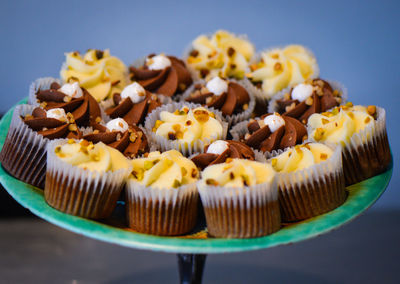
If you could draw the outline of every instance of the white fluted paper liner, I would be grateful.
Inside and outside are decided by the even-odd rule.
[[[50,77],[43,77],[45,78],[40,78],[31,83],[29,89],[28,104],[36,106],[39,106],[39,103],[37,102],[36,93],[40,90],[46,90],[50,89],[51,84],[54,83],[62,84],[62,80]]]
[[[187,60],[190,55],[190,54],[193,49],[193,41],[187,45],[184,49],[182,58],[184,62],[192,76],[193,81],[197,81],[202,79],[199,75],[200,71],[196,69],[190,64],[187,63]],[[233,34],[236,37],[243,40],[250,42],[253,46],[255,50],[255,45],[251,42],[246,34],[236,34],[229,31],[229,33]],[[206,37],[211,38],[216,31],[213,33],[209,33],[205,34]],[[216,50],[218,50],[218,53],[223,52],[220,48],[215,47]]]
[[[290,91],[292,87],[288,87],[274,95],[269,103],[268,108],[268,113],[278,112],[279,107],[277,101],[283,99],[286,93],[290,93]],[[324,80],[330,84],[333,90],[338,90],[341,95],[339,96],[343,99],[340,105],[344,105],[347,101],[348,97],[348,91],[346,87],[341,83],[337,81],[326,80]]]
[[[49,139],[43,137],[28,127],[21,118],[31,113],[36,106],[24,104],[15,106],[9,130],[0,155],[0,159],[4,168],[15,177],[25,182],[44,189],[46,164],[46,146],[49,141]]]
[[[174,94],[172,97],[166,96],[162,94],[155,94],[161,98],[161,96],[164,97],[164,101],[162,101],[163,104],[167,104],[172,102],[175,101],[179,101],[179,99],[182,95],[184,93],[176,93],[178,94]],[[147,56],[143,56],[135,60],[131,65],[132,66],[136,68],[140,68],[141,67],[145,64]],[[192,72],[186,63],[185,61],[184,63],[186,68],[189,72],[191,75],[192,80],[194,83],[195,79],[193,76]],[[166,98],[169,98],[170,100],[171,101],[167,101]],[[191,87],[193,85],[192,83]]]
[[[279,198],[283,220],[289,222],[307,219],[330,211],[341,205],[345,200],[346,196],[344,174],[342,164],[342,160],[341,147],[339,146],[334,149],[332,156],[327,159],[327,160],[304,169],[287,173],[278,173],[277,178],[278,182]],[[266,156],[270,158],[275,157],[285,151],[279,150]]]
[[[120,169],[116,171],[96,171],[86,170],[80,167],[72,165],[60,159],[55,153],[55,148],[68,142],[68,139],[57,139],[49,143],[47,147],[47,168],[46,175],[45,196],[46,202],[58,210],[70,214],[88,218],[99,219],[108,217],[114,209],[119,196],[131,171],[131,167],[126,169]],[[80,141],[76,140],[77,144]]]
[[[387,134],[386,125],[386,114],[385,109],[376,106],[377,118],[374,122],[369,124],[363,130],[353,134],[350,140],[341,142],[343,158],[343,165],[345,169],[346,185],[349,185],[365,179],[384,171],[388,166],[391,160],[390,151]],[[316,141],[313,135],[314,130],[308,124],[307,129],[309,141],[314,141],[331,146],[332,144],[328,142]]]
[[[130,227],[140,232],[159,235],[177,235],[186,233],[192,229],[196,223],[198,195],[196,183],[192,183],[175,188],[160,188],[142,185],[131,178],[127,180],[126,193],[126,201],[128,221]]]
[[[251,186],[239,187],[230,187],[206,185],[204,181],[200,180],[197,184],[200,196],[205,212],[208,230],[211,235],[216,237],[233,238],[245,238],[258,237],[270,234],[278,230],[281,225],[281,218],[278,203],[278,194],[276,177],[274,177],[271,182]]]
[[[268,103],[274,95],[281,91],[279,91],[274,94],[267,96],[262,90],[262,89],[256,87],[251,81],[252,80],[249,80],[245,83],[250,85],[248,86],[252,91],[256,98],[256,102],[258,99],[261,103],[262,102]],[[256,53],[250,61],[248,67],[252,64],[258,63],[262,58],[262,54],[267,53],[275,49],[282,49],[286,47],[291,44],[287,44],[289,45],[281,46],[277,46],[265,49]],[[310,57],[312,57],[315,59],[314,63],[312,67],[314,71],[314,73],[308,78],[306,79],[313,79],[318,78],[320,72],[316,57],[315,56],[313,52],[308,48],[304,46],[303,46]],[[246,74],[252,72],[249,68],[246,73]],[[286,86],[289,87],[293,87],[291,86]]]
[[[240,122],[235,125],[230,129],[230,133],[232,136],[233,140],[240,141],[241,141],[241,137],[242,139],[246,133],[249,133],[247,126],[250,121],[251,120],[247,120]],[[254,118],[254,120],[257,120],[261,118],[259,118]]]
[[[224,119],[228,122],[228,127],[229,127],[236,124],[237,123],[250,118],[254,110],[255,104],[255,99],[253,95],[250,90],[246,87],[242,81],[242,80],[239,81],[235,79],[229,79],[229,81],[236,83],[245,88],[249,95],[250,100],[248,104],[248,108],[240,113],[227,116],[223,115]],[[196,84],[200,84],[204,86],[205,86],[206,82],[205,80],[200,80],[195,82],[194,82],[191,87],[188,88],[183,94],[183,95],[178,98],[176,98],[180,101],[184,102],[186,98],[187,98],[194,92]]]
[[[216,140],[222,140],[226,139],[228,126],[228,123],[223,120],[221,112],[212,108],[204,107],[199,104],[195,104],[186,102],[174,102],[168,105],[164,105],[154,110],[151,114],[146,117],[145,124],[145,129],[147,130],[148,138],[154,143],[156,143],[161,151],[167,151],[173,149],[180,151],[183,155],[188,157],[194,153],[198,152],[202,153],[204,150],[204,146],[209,144]],[[152,130],[162,111],[174,112],[175,110],[180,109],[185,106],[191,109],[202,107],[215,114],[215,119],[221,123],[223,129],[222,136],[218,136],[211,138],[213,139],[197,140],[193,141],[191,144],[177,140],[170,140],[158,135],[154,132]]]

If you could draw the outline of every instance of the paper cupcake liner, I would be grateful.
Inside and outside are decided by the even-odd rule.
[[[386,127],[386,113],[384,109],[380,107],[376,107],[377,111],[377,119],[363,130],[353,135],[348,142],[342,142],[342,154],[343,164],[346,186],[353,184],[374,176],[383,172],[389,167],[391,160],[391,156]],[[313,130],[308,126],[308,135],[311,140],[315,141],[311,134]]]
[[[229,132],[230,132],[231,135],[233,140],[240,141],[248,131],[247,126],[250,121],[251,120],[247,120],[240,122],[232,127]],[[254,120],[260,119],[258,118],[254,118]]]
[[[239,122],[246,120],[250,118],[254,110],[255,104],[255,99],[253,95],[250,90],[246,87],[242,80],[239,81],[235,79],[229,79],[229,81],[231,81],[240,85],[244,88],[245,88],[249,95],[250,99],[249,103],[248,104],[248,108],[240,113],[227,116],[223,114],[223,118],[228,122],[228,128],[238,123]],[[183,94],[183,95],[178,98],[177,97],[178,101],[185,102],[185,99],[189,97],[191,93],[193,93],[196,84],[201,84],[203,85],[207,82],[204,80],[200,80],[195,82],[194,82],[191,87],[188,88]]]
[[[45,78],[40,78],[31,83],[29,89],[28,104],[36,106],[39,106],[39,103],[37,102],[36,93],[40,90],[45,90],[50,89],[51,84],[55,82],[61,85],[62,81],[58,79],[50,77],[43,77]]]
[[[268,113],[271,113],[278,112],[278,105],[277,101],[283,99],[285,94],[290,92],[290,91],[292,87],[288,87],[279,92],[275,95],[274,95],[269,103],[268,108]],[[341,93],[342,103],[339,105],[343,105],[347,102],[348,96],[348,91],[346,87],[341,83],[337,81],[325,80],[325,81],[329,83],[333,89],[333,90],[337,90]]]
[[[82,217],[94,219],[102,219],[110,216],[116,205],[119,196],[125,184],[125,181],[129,174],[131,169],[121,169],[114,172],[108,171],[109,172],[90,171],[67,163],[58,158],[54,151],[55,147],[66,143],[68,139],[59,139],[50,142],[47,148],[47,163],[46,180],[44,193],[46,202],[54,208],[65,213]]]
[[[259,237],[274,233],[280,229],[281,225],[281,218],[278,200],[278,193],[277,189],[276,178],[270,183],[260,184],[248,187],[232,187],[210,186],[199,180],[198,187],[206,218],[208,231],[211,236],[223,238],[250,238]]]
[[[285,222],[290,222],[304,220],[330,211],[343,204],[346,198],[346,194],[343,169],[342,164],[341,147],[336,147],[331,157],[325,161],[311,166],[302,170],[286,173],[278,173],[277,177],[278,181],[279,201],[281,209],[282,219]],[[269,158],[275,157],[288,149],[275,151],[266,155]]]
[[[46,146],[49,140],[30,129],[23,121],[20,116],[24,116],[31,113],[35,107],[31,105],[17,105],[14,110],[12,119],[7,136],[0,154],[0,160],[4,169],[14,177],[24,182],[43,189],[45,184],[46,162]]]
[[[162,111],[174,112],[177,109],[181,109],[184,105],[192,109],[198,107],[202,107],[202,105],[185,102],[174,102],[168,105],[164,105],[156,109],[147,116],[145,122],[145,128],[147,131],[148,137],[152,143],[156,143],[161,151],[167,151],[173,149],[181,152],[184,156],[188,157],[194,153],[198,152],[202,153],[204,150],[204,146],[209,144],[216,140],[222,140],[226,139],[227,134],[228,124],[221,118],[222,116],[221,112],[212,108],[204,107],[206,109],[215,114],[215,118],[221,123],[223,129],[222,136],[215,137],[211,139],[199,140],[194,140],[191,144],[177,140],[172,141],[158,135],[154,132],[152,130]]]
[[[263,89],[258,88],[249,80],[245,83],[249,85],[248,86],[252,91],[256,98],[256,115],[263,115],[262,111],[268,107],[268,103],[275,94],[268,96],[261,90]],[[249,67],[252,64],[257,63],[261,60],[262,56],[263,53],[267,53],[274,49],[278,48],[281,49],[285,48],[287,45],[283,46],[277,46],[270,48],[265,49],[255,54],[249,63]],[[311,50],[306,47],[305,46],[306,51],[311,57],[315,58],[315,64],[313,65],[314,73],[309,79],[313,79],[318,78],[319,74],[319,66],[318,66],[316,58],[314,54]],[[246,72],[247,73],[251,72],[249,68]],[[280,92],[279,90],[276,94]],[[290,87],[292,86],[287,86]]]
[[[142,185],[132,179],[129,179],[126,187],[126,206],[128,223],[131,228],[141,233],[167,236],[184,234],[192,230],[196,223],[197,218],[198,200],[198,194],[195,183],[182,186],[178,188],[158,188]]]
[[[193,81],[197,81],[202,79],[199,75],[199,71],[197,70],[191,65],[187,63],[187,60],[190,54],[190,53],[193,49],[193,41],[190,43],[185,47],[183,52],[182,59],[187,67],[192,76]],[[245,40],[251,43],[255,49],[255,45],[251,42],[246,34],[236,34],[229,31],[228,32],[232,34],[236,37],[240,39]],[[216,31],[214,32],[205,34],[206,37],[211,38]],[[219,51],[220,52],[224,52],[219,48],[215,47],[215,49]],[[221,70],[224,68],[220,68]]]

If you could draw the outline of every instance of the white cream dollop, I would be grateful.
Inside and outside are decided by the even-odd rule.
[[[209,91],[213,93],[214,95],[219,96],[228,90],[228,83],[224,80],[219,77],[214,77],[214,78],[207,82],[206,87]]]
[[[124,99],[128,98],[129,97],[133,104],[134,103],[135,104],[141,102],[145,99],[146,92],[144,88],[139,84],[136,82],[135,82],[125,87],[121,93],[121,98]]]
[[[150,58],[146,58],[146,64],[150,70],[161,70],[171,66],[171,62],[169,58],[162,54],[158,55],[157,55]]]
[[[311,85],[302,83],[300,84],[299,84],[293,88],[291,96],[293,100],[297,100],[300,102],[302,102],[312,95],[313,91],[313,87]]]
[[[67,117],[67,116],[63,108],[53,108],[55,109],[51,109],[46,112],[46,117],[48,118],[52,118],[56,119],[60,121],[66,122],[68,120]]]
[[[129,129],[129,125],[128,124],[124,119],[120,118],[117,118],[110,121],[106,124],[107,129],[111,131],[116,131],[125,132]]]
[[[79,98],[83,96],[83,93],[81,88],[80,87],[78,82],[73,82],[75,83],[67,83],[62,86],[59,90],[61,92],[65,94],[74,98]]]
[[[274,113],[274,114],[268,116],[264,118],[264,122],[266,126],[267,124],[269,128],[272,133],[279,129],[281,127],[285,125],[285,121],[284,120],[281,116]]]
[[[211,143],[207,149],[207,153],[215,154],[220,155],[229,148],[228,144],[226,141],[220,140],[214,141],[216,142]]]

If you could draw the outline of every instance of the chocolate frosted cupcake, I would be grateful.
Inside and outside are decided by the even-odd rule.
[[[109,217],[115,207],[126,180],[131,170],[131,166],[127,159],[117,150],[102,143],[94,144],[85,140],[66,139],[53,141],[49,144],[47,156],[47,162],[46,181],[44,193],[46,202],[54,208],[65,213],[87,218],[97,219],[101,219]]]
[[[129,127],[128,123],[123,119],[121,118],[117,118],[110,121],[104,126],[99,124],[95,128],[93,132],[84,136],[83,138],[88,141],[95,143],[101,142],[109,146],[118,150],[122,153],[129,158],[134,158],[142,155],[149,152],[149,147],[147,139],[145,134],[142,129],[134,125]]]
[[[136,81],[148,91],[158,94],[161,94],[170,97],[183,92],[193,83],[190,72],[187,69],[183,61],[173,56],[166,56],[163,54],[156,55],[152,54],[147,56],[143,64],[138,63],[130,67],[131,80]]]
[[[157,152],[152,152],[145,158],[134,159],[131,161],[133,166],[132,174],[128,180],[126,190],[126,207],[129,226],[138,232],[157,235],[178,235],[186,233],[193,229],[196,223],[198,206],[198,193],[196,187],[196,182],[199,176],[199,173],[194,163],[175,150],[171,150],[163,153]]]
[[[135,82],[126,87],[121,93],[114,93],[113,98],[113,106],[105,110],[106,114],[112,118],[122,118],[130,125],[136,125],[143,124],[145,117],[155,109],[163,104],[162,101],[167,102],[171,101],[164,97],[162,98],[145,90],[141,85]]]
[[[270,152],[274,150],[282,149],[302,143],[307,137],[307,131],[304,125],[296,119],[289,116],[280,115],[277,113],[272,114],[267,114],[258,119],[242,122],[231,129],[231,133],[234,139],[237,140],[242,141],[252,148],[257,149],[263,152]]]
[[[275,172],[271,165],[248,160],[238,159],[233,159],[228,162],[209,166],[202,173],[202,178],[198,183],[198,187],[202,203],[204,207],[206,218],[208,231],[211,236],[225,238],[250,238],[264,236],[272,233],[280,229],[281,223],[281,218],[279,209],[277,188],[275,176]]]
[[[46,147],[49,141],[53,139],[64,138],[81,138],[82,134],[77,125],[69,120],[70,119],[65,113],[63,109],[52,109],[47,111],[30,105],[19,105],[15,108],[9,130],[0,155],[0,160],[4,169],[13,176],[22,181],[40,188],[44,188],[46,164]]]
[[[50,84],[49,88],[43,89],[42,85],[49,85],[48,77],[45,81],[39,80],[35,82],[35,86],[31,87],[31,91],[37,89],[36,93],[34,95],[30,94],[30,101],[35,105],[39,105],[46,110],[57,108],[62,108],[67,114],[71,114],[78,126],[91,126],[102,121],[102,115],[100,107],[96,101],[86,89],[80,87],[77,82],[65,84],[61,86],[56,80]]]
[[[289,90],[284,90],[272,99],[269,105],[269,112],[277,112],[284,115],[293,117],[306,124],[310,115],[316,113],[324,112],[332,108],[341,104],[347,99],[347,90],[340,84],[336,82],[330,82],[320,79],[315,79],[313,80],[304,82],[295,86]]]
[[[253,97],[240,83],[233,80],[226,80],[219,77],[215,77],[206,82],[199,82],[187,90],[183,96],[183,100],[190,102],[208,106],[221,111],[225,119],[231,124],[236,124],[236,123],[250,118],[252,111],[254,110],[255,102]]]
[[[307,143],[307,144],[295,146],[284,151],[279,151],[269,160],[274,168],[278,173],[277,180],[278,180],[279,200],[282,216],[282,220],[288,222],[298,221],[313,217],[330,211],[341,205],[345,201],[346,195],[340,146],[333,150],[324,144],[318,143]]]
[[[350,185],[371,177],[383,172],[389,167],[391,160],[390,150],[386,128],[386,114],[384,109],[374,106],[353,106],[350,102],[343,106],[335,108],[329,112],[325,112],[320,114],[313,114],[308,121],[308,135],[311,140],[328,144],[341,145],[343,149],[342,153],[343,157],[343,163],[346,185]]]
[[[215,164],[223,163],[230,159],[238,158],[243,159],[255,160],[255,153],[250,147],[243,143],[238,141],[228,140],[218,140],[206,146],[203,153],[194,156],[190,159],[196,164],[196,166],[202,170],[208,166]]]

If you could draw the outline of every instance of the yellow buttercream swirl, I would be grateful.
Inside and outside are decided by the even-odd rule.
[[[99,102],[110,98],[113,93],[121,93],[124,88],[128,83],[127,76],[127,69],[123,62],[119,59],[117,57],[111,56],[109,50],[102,51],[90,49],[82,56],[77,52],[66,53],[66,60],[60,73],[62,78],[65,82],[74,81],[78,81],[81,86],[88,90],[89,93]]]
[[[202,173],[201,183],[204,185],[218,186],[233,187],[239,187],[256,185],[272,181],[276,173],[275,172],[271,165],[243,159],[233,159],[224,163],[212,165],[206,168]]]
[[[130,166],[128,161],[123,154],[122,154],[117,150],[102,143],[102,142],[94,144],[85,140],[77,141],[70,139],[67,143],[57,146],[54,151],[57,156],[62,160],[72,165],[82,168],[86,170],[102,172],[111,171],[116,171],[120,169],[128,169]]]
[[[308,126],[311,127],[311,137],[316,141],[330,142],[331,143],[337,144],[349,142],[353,134],[357,133],[364,129],[369,125],[374,122],[374,116],[376,113],[376,108],[373,106],[366,107],[362,106],[352,106],[349,102],[346,106],[336,107],[331,112],[327,112],[320,114],[313,114],[308,121]]]
[[[207,140],[212,141],[223,138],[223,127],[220,122],[216,119],[214,114],[203,107],[191,109],[185,106],[180,109],[172,113],[167,111],[162,111],[160,114],[160,119],[156,121],[156,124],[153,130],[156,134],[170,140],[177,140],[183,142],[192,143],[197,140],[205,141]]]
[[[199,173],[195,164],[191,160],[186,158],[179,152],[175,150],[171,150],[162,153],[158,152],[152,152],[145,158],[141,158],[132,160],[133,170],[130,178],[143,185],[161,188],[176,188],[183,185],[194,183],[199,178]]]
[[[316,58],[301,45],[290,45],[283,48],[277,48],[261,53],[261,60],[258,62],[250,65],[251,72],[246,75],[252,82],[261,82],[261,89],[267,98],[271,98],[276,93],[288,87],[291,87],[317,75],[318,70]]]
[[[323,144],[319,143],[309,143],[302,145],[298,145],[292,148],[288,149],[281,154],[269,160],[274,168],[277,172],[292,172],[304,169],[324,161],[328,159],[332,156],[333,152],[329,147]]]
[[[243,79],[249,61],[254,54],[255,50],[253,44],[246,40],[238,37],[224,30],[219,30],[212,35],[213,36],[199,35],[192,43],[192,51],[189,55],[186,62],[194,69],[198,72],[198,76],[201,78],[209,79],[217,76],[224,77]]]

